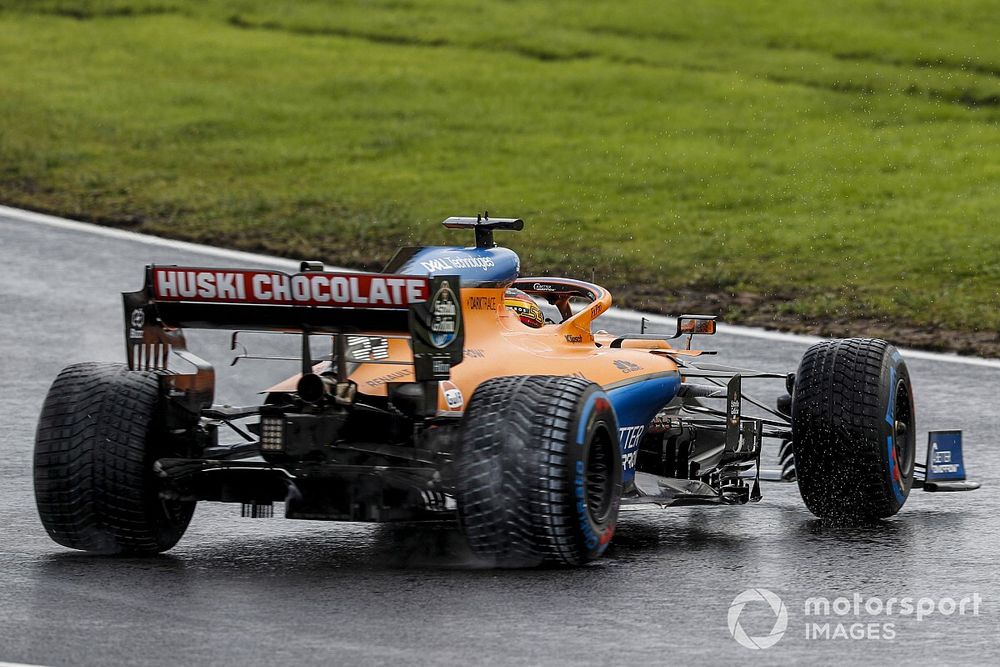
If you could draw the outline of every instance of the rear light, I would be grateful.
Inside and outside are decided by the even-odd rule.
[[[284,419],[281,417],[262,417],[261,421],[260,440],[260,448],[264,451],[282,451],[284,448]]]

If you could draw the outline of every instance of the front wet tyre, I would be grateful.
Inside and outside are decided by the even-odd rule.
[[[795,467],[800,493],[809,510],[818,517],[865,521],[884,518],[896,514],[904,504],[912,487],[916,448],[915,414],[912,389],[906,364],[897,349],[885,341],[877,339],[840,339],[820,342],[807,349],[796,374],[792,403],[792,423]]]

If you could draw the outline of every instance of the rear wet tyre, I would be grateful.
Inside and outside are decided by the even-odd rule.
[[[902,507],[912,486],[915,458],[915,416],[912,390],[906,365],[896,348],[880,339],[844,339],[820,342],[807,350],[797,371],[792,402],[792,418],[795,470],[801,495],[810,511],[819,517],[866,521],[892,516]]]
[[[616,417],[608,397],[600,387],[583,379],[553,376],[514,376],[487,380],[475,391],[464,417],[457,460],[456,498],[463,529],[473,554],[493,565],[503,567],[535,566],[544,562],[579,565],[601,556],[614,533],[622,490],[622,469]]]
[[[81,363],[66,367],[52,384],[44,403],[36,434],[34,457],[34,482],[37,507],[43,525],[54,541],[70,548],[109,554],[148,555],[171,549],[185,532],[195,509],[195,502],[161,500],[152,464],[166,452],[159,452],[156,438],[161,402],[158,375],[152,372],[130,371],[123,364]]]

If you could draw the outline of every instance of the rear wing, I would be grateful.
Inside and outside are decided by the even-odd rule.
[[[280,271],[148,265],[145,273],[145,283],[139,291],[123,293],[126,347],[129,369],[166,371],[174,388],[189,393],[196,403],[210,404],[214,393],[214,370],[210,364],[189,352],[184,338],[184,328],[298,332],[303,333],[303,369],[309,371],[308,342],[309,334],[335,334],[342,363],[347,356],[345,336],[405,335],[410,336],[417,382],[433,382],[450,378],[450,368],[463,360],[464,330],[461,311],[460,277],[456,276],[412,276],[325,271],[315,263],[303,262],[301,272],[291,275]],[[194,374],[175,374],[169,366],[172,354],[194,366]]]

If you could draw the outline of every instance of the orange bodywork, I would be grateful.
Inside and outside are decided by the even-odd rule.
[[[581,282],[594,294],[595,300],[561,323],[532,328],[522,323],[516,313],[504,307],[504,287],[463,287],[461,294],[465,333],[464,360],[451,368],[451,388],[447,382],[441,383],[438,400],[439,415],[461,413],[475,389],[488,378],[513,375],[558,375],[582,377],[606,388],[639,381],[651,375],[678,372],[678,365],[672,357],[678,354],[688,354],[687,350],[676,350],[665,340],[626,340],[621,348],[608,347],[614,337],[603,332],[591,333],[591,323],[611,306],[611,295],[601,287]],[[388,340],[389,358],[378,364],[362,363],[349,378],[356,383],[360,393],[376,396],[386,396],[388,383],[414,381],[411,349],[407,338],[392,338]],[[274,387],[268,391],[294,391],[298,375]],[[450,405],[444,394],[452,389]],[[453,391],[456,387],[461,393],[457,396]]]

